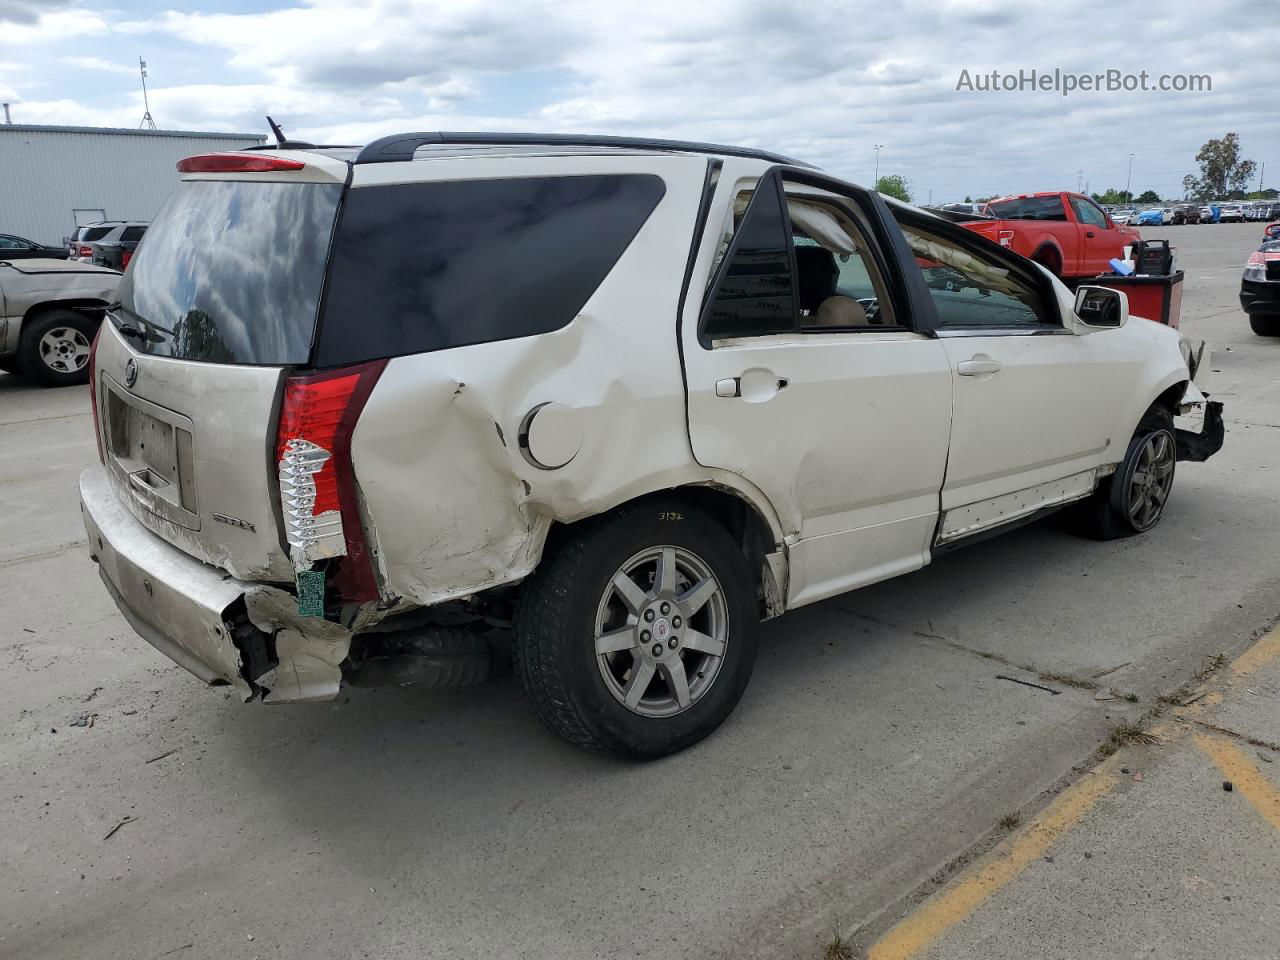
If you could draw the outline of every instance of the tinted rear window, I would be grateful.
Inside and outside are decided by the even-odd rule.
[[[1017,219],[1063,221],[1067,219],[1061,196],[1051,196],[1049,197],[1031,197],[994,202],[989,205],[991,211],[996,217],[1004,219]]]
[[[309,361],[329,244],[343,186],[339,184],[277,183],[238,181],[194,181],[181,184],[153,224],[117,291],[121,305],[114,318],[141,331],[144,336],[130,338],[133,348],[152,354],[202,361],[276,365],[305,364]]]
[[[355,188],[348,193],[335,242],[316,364],[322,367],[546,333],[570,324],[618,260],[666,191],[661,178],[649,175],[594,175],[403,184]]]
[[[111,225],[104,227],[90,227],[82,228],[78,239],[83,242],[91,242],[100,240],[114,229]]]

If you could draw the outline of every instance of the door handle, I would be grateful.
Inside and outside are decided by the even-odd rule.
[[[715,383],[715,396],[723,398],[742,398],[751,403],[766,401],[788,387],[790,382],[788,378],[778,376],[770,371],[760,368],[751,368],[738,377],[722,378]]]
[[[1086,234],[1085,234],[1087,238],[1094,238],[1095,235],[1093,231],[1086,231]]]
[[[963,376],[979,376],[995,374],[1002,369],[1002,365],[999,361],[988,358],[974,358],[969,360],[958,362],[956,368],[958,375]]]

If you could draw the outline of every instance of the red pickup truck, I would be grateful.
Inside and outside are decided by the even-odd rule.
[[[1089,197],[1069,192],[1043,192],[998,198],[987,203],[988,218],[976,218],[961,225],[1041,264],[1062,279],[1087,278],[1110,272],[1109,260],[1122,256],[1123,247],[1141,238],[1137,230],[1117,224]]]

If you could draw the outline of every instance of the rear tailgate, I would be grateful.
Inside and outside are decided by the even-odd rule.
[[[292,582],[297,568],[284,535],[277,464],[277,431],[287,375],[310,362],[329,248],[348,169],[345,163],[311,153],[239,154],[193,158],[178,165],[187,174],[150,228],[118,289],[119,303],[109,310],[94,355],[93,389],[103,460],[116,497],[144,526],[180,549],[245,581]]]
[[[97,345],[95,381],[105,464],[117,497],[141,523],[177,547],[244,580],[292,581],[294,572],[281,537],[274,453],[276,420],[283,373],[282,367],[217,364],[150,356],[134,351],[113,323],[105,324]]]

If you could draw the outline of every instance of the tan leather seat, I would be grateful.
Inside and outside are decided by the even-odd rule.
[[[863,326],[868,324],[866,311],[857,300],[845,296],[837,295],[829,297],[822,301],[809,323],[820,326]]]

